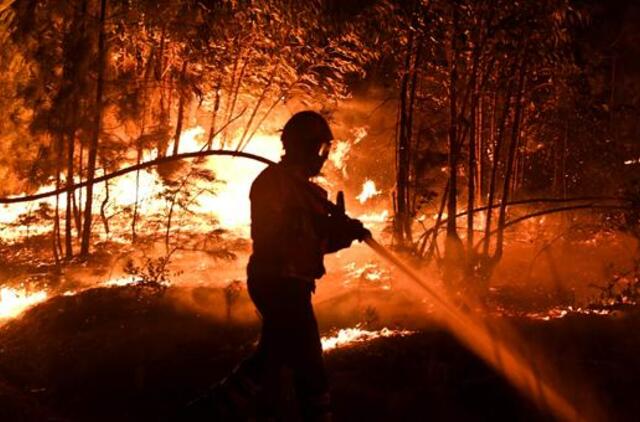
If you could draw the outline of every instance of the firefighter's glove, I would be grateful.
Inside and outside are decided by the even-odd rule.
[[[350,218],[347,217],[349,221],[349,225],[348,232],[350,236],[353,240],[363,241],[367,238],[372,237],[372,235],[370,231],[364,227],[363,223],[359,220]]]
[[[334,214],[332,218],[338,226],[338,229],[341,234],[340,236],[345,242],[347,248],[353,240],[363,241],[365,239],[372,236],[370,231],[364,227],[363,223],[359,220],[348,217],[345,212],[345,207],[344,194],[341,190],[337,195]]]
[[[345,244],[350,245],[353,240],[357,240],[361,241],[371,236],[370,231],[366,229],[361,221],[356,219],[351,218],[345,215],[341,215],[334,217],[334,222],[337,226],[337,230],[340,234],[339,237],[343,239]]]

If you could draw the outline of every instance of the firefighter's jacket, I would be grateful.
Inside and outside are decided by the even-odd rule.
[[[253,253],[249,261],[248,270],[248,277],[282,277],[302,279],[312,282],[325,274],[323,259],[323,255],[349,246],[353,238],[349,236],[342,223],[345,219],[332,214],[327,198],[327,192],[319,186],[291,171],[286,164],[278,163],[265,169],[253,182],[250,193],[251,207],[251,234],[253,242]]]

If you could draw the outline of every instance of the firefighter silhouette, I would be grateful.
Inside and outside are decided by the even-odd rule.
[[[280,162],[265,169],[253,182],[250,194],[251,204],[251,231],[253,250],[247,269],[249,294],[262,318],[262,331],[257,350],[214,389],[214,395],[224,414],[219,418],[230,420],[278,420],[276,407],[283,368],[287,368],[292,375],[296,399],[301,419],[305,421],[331,421],[328,381],[323,362],[321,342],[311,300],[316,281],[325,274],[322,256],[350,246],[355,239],[361,240],[370,234],[359,221],[345,215],[343,198],[339,197],[337,206],[328,201],[326,191],[311,181],[312,177],[317,176],[328,157],[333,135],[327,122],[319,113],[305,110],[294,115],[284,126],[281,137],[285,153]]]

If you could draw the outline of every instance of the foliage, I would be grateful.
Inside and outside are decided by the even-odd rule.
[[[171,277],[180,273],[172,273],[169,268],[171,260],[171,254],[154,258],[145,257],[143,263],[137,265],[131,258],[125,262],[124,269],[125,274],[132,276],[135,280],[135,286],[149,288],[159,293],[164,292],[171,282]]]
[[[6,226],[15,229],[24,229],[25,235],[25,241],[28,241],[30,236],[30,228],[37,225],[41,225],[52,220],[53,216],[53,211],[48,203],[40,202],[35,210],[30,208],[24,213],[18,215],[16,220]]]
[[[640,304],[640,260],[636,260],[630,270],[625,272],[615,272],[610,269],[611,274],[607,283],[603,286],[592,286],[600,290],[596,299],[592,301],[591,306],[602,307],[616,307],[634,305]]]
[[[342,20],[325,12],[331,2],[245,1],[130,1],[108,0],[105,26],[106,63],[102,64],[97,19],[101,2],[97,0],[50,1],[14,0],[2,3],[0,11],[2,40],[0,87],[5,94],[0,99],[0,107],[13,118],[0,123],[0,148],[20,154],[1,154],[0,173],[9,182],[2,187],[4,195],[34,190],[46,184],[70,185],[77,180],[91,177],[87,172],[96,118],[102,126],[97,147],[98,166],[106,170],[113,170],[139,161],[144,154],[153,151],[159,156],[179,152],[182,131],[196,119],[209,129],[207,143],[243,149],[277,110],[304,104],[331,111],[336,102],[350,95],[350,78],[365,76],[365,65],[380,56],[376,45],[367,43],[369,18],[377,9],[373,6]],[[65,233],[67,259],[73,252],[70,247],[72,205],[67,201]],[[96,101],[99,73],[106,76],[101,102]],[[176,187],[168,177],[167,195],[174,196]],[[137,203],[133,215],[135,228],[137,214]],[[67,200],[77,194],[69,191]]]
[[[64,186],[90,177],[87,167],[96,121],[102,124],[97,147],[98,167],[106,172],[139,162],[145,157],[177,153],[184,147],[183,131],[197,122],[208,134],[196,147],[244,149],[258,133],[279,129],[271,118],[304,107],[316,108],[329,115],[364,82],[381,85],[397,98],[395,236],[417,255],[433,256],[436,237],[411,232],[426,215],[456,215],[464,198],[467,208],[497,204],[536,193],[567,197],[595,189],[599,192],[621,191],[620,180],[628,176],[625,164],[640,157],[637,142],[638,86],[631,82],[636,71],[630,58],[638,51],[630,23],[635,15],[621,16],[619,32],[603,41],[587,32],[597,27],[599,8],[587,3],[564,0],[513,2],[505,0],[377,0],[368,2],[231,0],[186,1],[108,0],[105,26],[106,63],[100,61],[100,0],[52,1],[8,0],[0,2],[0,107],[8,117],[0,122],[0,176],[5,180],[0,195],[34,191],[46,185]],[[165,227],[167,249],[176,213],[189,216],[202,185],[214,177],[173,165],[157,169],[165,185],[160,197],[168,206],[157,225]],[[486,215],[483,241],[473,242],[474,211],[468,213],[465,253],[469,262],[498,262],[502,253],[507,205],[499,205],[495,216]],[[72,204],[80,194],[68,189],[66,210],[52,214],[57,245],[65,243],[67,259],[72,257],[72,226],[86,226]],[[131,213],[131,239],[135,242],[138,196]],[[454,218],[446,221],[449,238],[460,236]],[[98,75],[105,74],[104,93],[97,101]],[[437,195],[448,185],[447,197]]]

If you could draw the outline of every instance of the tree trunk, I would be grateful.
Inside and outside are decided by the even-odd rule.
[[[148,97],[148,89],[149,79],[151,74],[154,54],[154,50],[152,49],[149,56],[144,74],[142,110],[139,140],[136,144],[137,154],[136,161],[136,165],[140,164],[142,160],[143,150],[145,146],[144,138],[146,127],[146,121]],[[136,230],[139,196],[139,189],[140,169],[136,170],[135,197],[133,213],[131,226],[132,244],[136,243]]]
[[[473,252],[474,231],[474,214],[476,186],[475,182],[476,172],[476,138],[477,134],[476,123],[476,109],[475,105],[472,105],[471,112],[471,123],[468,153],[467,197],[467,243],[467,253],[470,254]]]
[[[67,166],[66,183],[67,187],[66,198],[65,225],[65,256],[68,260],[73,257],[73,252],[71,228],[72,224],[72,211],[73,183],[74,185],[73,174],[74,169],[73,164],[74,148],[75,140],[73,134],[71,133],[67,135]]]
[[[103,106],[103,96],[106,52],[105,50],[105,20],[106,16],[107,0],[101,0],[100,5],[99,33],[98,44],[98,71],[96,91],[96,101],[93,127],[93,131],[88,153],[87,183],[86,192],[86,200],[84,212],[83,230],[80,255],[84,257],[88,256],[90,247],[92,219],[93,191],[93,182],[95,175],[98,145],[101,129]]]
[[[159,106],[159,119],[161,124],[168,124],[169,120],[169,114],[168,109],[171,105],[167,106],[165,97],[166,93],[164,81],[165,76],[164,67],[164,56],[166,40],[166,25],[163,25],[160,38],[160,44],[158,57],[156,61],[155,72],[155,77],[156,81],[160,82],[160,87],[159,91],[160,95]],[[167,148],[167,139],[165,137],[159,141],[157,146],[158,152],[158,157],[162,158],[166,156]]]
[[[77,206],[78,210],[77,214],[77,222],[78,232],[77,237],[79,242],[81,239],[82,216],[83,208],[82,210],[83,198],[83,189],[77,189],[78,197]],[[84,148],[81,142],[79,144],[79,151],[78,172],[77,170],[78,179],[82,180],[83,175],[84,171],[83,165],[84,159]]]
[[[80,221],[80,213],[78,205],[78,200],[76,199],[77,195],[76,196],[76,191],[74,191],[72,197],[72,209],[73,213],[74,225],[76,229],[76,235],[77,239],[81,239],[82,227]]]
[[[503,251],[505,222],[506,220],[506,211],[509,194],[510,183],[514,168],[514,163],[520,135],[520,126],[522,119],[523,110],[524,90],[526,78],[526,58],[523,57],[521,65],[518,86],[518,95],[515,107],[515,114],[513,123],[508,155],[508,160],[506,165],[501,202],[499,213],[496,249],[494,258],[497,262],[502,257]]]
[[[448,216],[454,217],[447,220],[447,236],[458,239],[455,216],[457,213],[457,180],[458,150],[457,146],[458,130],[457,88],[458,78],[457,67],[458,53],[457,49],[458,27],[458,10],[457,5],[453,5],[453,17],[452,21],[453,27],[451,37],[451,50],[449,78],[449,104],[450,108],[449,119],[449,152],[448,157],[449,179],[449,195],[447,207]]]
[[[408,245],[413,245],[413,240],[412,226],[415,207],[416,194],[414,185],[415,177],[414,172],[415,166],[414,164],[416,151],[416,143],[413,138],[413,123],[418,82],[418,68],[420,63],[422,51],[421,45],[423,45],[419,39],[412,67],[412,77],[410,82],[408,112],[405,134],[406,134],[408,148],[407,152],[408,168],[408,172],[406,204],[407,214],[404,220],[404,234]]]
[[[172,200],[167,218],[166,228],[165,235],[165,251],[168,253],[170,249],[169,247],[170,243],[170,233],[172,222],[174,208],[178,193],[176,193],[176,195]]]
[[[135,243],[137,239],[136,227],[138,211],[139,193],[140,169],[136,170],[135,189],[135,199],[132,219],[131,228],[132,239],[132,243]],[[137,156],[136,165],[140,165],[142,157],[142,149],[139,147]]]
[[[432,237],[429,248],[424,256],[425,256],[425,262],[429,263],[435,251],[437,245],[437,241],[438,229],[441,223],[443,214],[445,209],[448,197],[448,191],[449,187],[448,180],[443,192],[440,205],[439,210],[434,227],[434,229],[431,235]],[[426,236],[424,242],[420,250],[420,254],[421,256],[427,243],[427,238]]]
[[[54,245],[56,249],[56,253],[53,255],[57,255],[59,260],[63,253],[60,224],[60,198],[62,169],[64,165],[64,138],[61,132],[56,138],[56,193],[55,203],[54,224]]]
[[[60,266],[60,256],[62,252],[60,241],[60,194],[56,194],[55,205],[53,212],[53,230],[51,233],[51,246],[53,254],[53,258],[56,268]],[[62,167],[62,140],[58,137],[55,144],[56,162],[56,190],[60,190],[60,170]]]
[[[408,208],[409,184],[410,138],[408,124],[408,98],[411,67],[411,57],[413,53],[413,32],[410,32],[405,61],[405,71],[401,80],[400,98],[399,121],[397,129],[396,158],[396,191],[395,193],[396,201],[394,224],[394,237],[399,245],[405,245],[406,241],[406,233],[407,221],[410,217]]]
[[[180,138],[183,126],[185,104],[186,96],[184,92],[185,90],[185,77],[188,64],[188,61],[184,60],[181,72],[179,87],[178,86],[179,98],[178,113],[177,118],[176,129],[174,137],[173,154],[174,155],[178,154]]]
[[[511,97],[513,86],[512,80],[510,80],[507,87],[503,110],[497,132],[497,138],[493,145],[493,159],[488,190],[489,188],[487,203],[488,208],[485,226],[485,231],[483,245],[483,254],[488,256],[491,236],[491,228],[494,200],[496,187],[497,171],[500,160],[500,155],[503,145],[508,117],[511,111]],[[493,114],[496,118],[495,106]],[[497,105],[497,100],[493,105]]]
[[[238,38],[234,39],[234,53],[235,55],[231,74],[231,78],[228,90],[227,99],[225,103],[225,109],[224,113],[225,117],[225,124],[229,121],[233,112],[231,106],[233,102],[234,95],[236,82],[236,74],[241,57],[242,53],[241,49],[239,45]],[[227,130],[225,129],[222,135],[222,142],[221,146],[224,147],[227,141]]]
[[[211,118],[210,128],[207,141],[207,149],[211,150],[213,145],[213,141],[216,134],[216,122],[220,104],[220,97],[221,81],[220,78],[216,84],[215,91],[214,107],[212,111]]]
[[[247,58],[243,63],[239,73],[235,88],[230,94],[229,99],[231,103],[229,109],[226,120],[226,124],[230,123],[236,106],[239,93],[240,89],[249,60]],[[224,144],[226,145],[228,141],[228,132],[225,128],[224,135]]]
[[[279,67],[280,62],[275,64],[267,82],[262,91],[261,94],[255,104],[251,114],[240,139],[237,144],[236,151],[240,151],[245,147],[248,142],[244,143],[246,137],[249,131],[254,119],[268,92]]]
[[[108,236],[110,232],[108,219],[106,215],[106,207],[110,198],[109,185],[108,179],[105,183],[105,197],[101,204],[100,209],[100,214],[103,224],[105,230],[105,234]],[[107,173],[103,170],[105,175]]]
[[[476,152],[476,201],[481,204],[483,203],[484,183],[484,169],[485,171],[484,162],[485,136],[484,116],[485,108],[484,94],[480,94],[480,99],[478,105],[476,127],[477,132],[476,145],[477,145]]]
[[[60,229],[59,206],[59,194],[56,194],[55,199],[54,220],[52,238],[52,244],[54,260],[56,266],[59,266],[61,249],[60,246]],[[60,189],[60,168],[59,166],[60,162],[59,151],[58,154],[58,161],[56,171],[56,190]]]
[[[484,167],[486,168],[485,173],[489,174],[489,148],[491,148],[491,153],[495,160],[495,147],[497,143],[496,130],[496,120],[498,116],[496,112],[497,108],[498,94],[496,89],[493,93],[491,100],[491,104],[490,115],[487,117],[489,125],[488,132],[488,140],[490,143],[486,146],[486,150],[484,156],[485,160]],[[488,188],[488,184],[485,183],[485,188],[483,192],[483,198],[486,204],[488,200],[489,189]]]
[[[465,257],[463,246],[457,232],[456,220],[457,208],[457,180],[458,158],[464,140],[458,130],[458,122],[459,116],[457,83],[458,85],[458,61],[459,57],[458,44],[459,32],[458,23],[459,15],[458,4],[454,2],[452,6],[452,27],[450,39],[449,88],[449,112],[448,167],[449,173],[447,211],[448,216],[445,243],[443,279],[445,285],[451,288],[460,286]]]
[[[467,207],[468,211],[467,218],[467,254],[471,255],[473,253],[474,225],[474,212],[476,189],[476,168],[477,128],[477,113],[479,97],[479,86],[477,78],[480,62],[481,44],[479,43],[474,46],[473,53],[473,61],[472,72],[467,89],[471,91],[471,98],[470,119],[471,125],[469,129],[468,163],[467,188]]]

